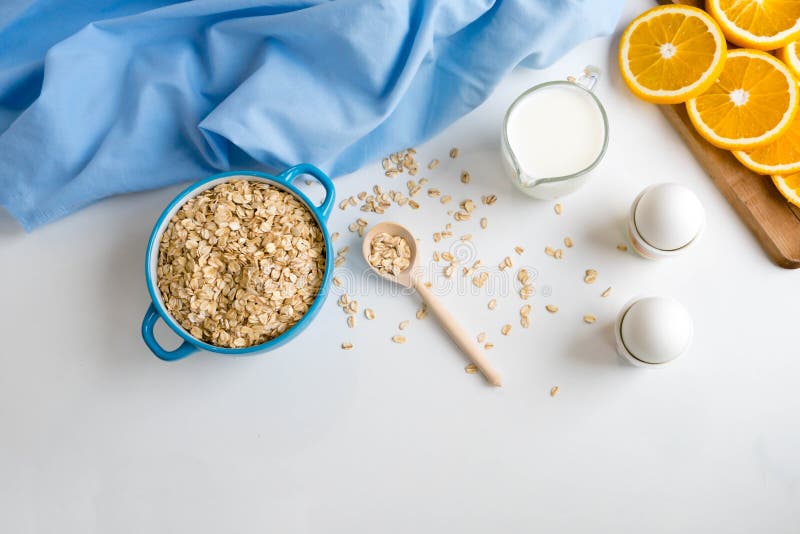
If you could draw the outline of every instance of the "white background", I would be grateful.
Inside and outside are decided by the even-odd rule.
[[[361,212],[335,210],[329,224],[352,249],[344,276],[351,295],[377,312],[378,319],[348,331],[334,292],[311,327],[292,343],[269,354],[239,359],[200,353],[175,364],[153,358],[139,337],[140,321],[149,301],[143,274],[145,242],[159,213],[181,187],[111,199],[25,236],[6,214],[0,220],[0,272],[4,284],[0,320],[0,529],[3,533],[302,532],[771,532],[800,532],[800,357],[797,308],[800,273],[775,268],[655,108],[630,96],[616,71],[616,39],[589,41],[545,71],[515,71],[482,107],[418,149],[422,164],[437,156],[443,165],[421,174],[456,200],[497,193],[497,205],[479,208],[473,221],[456,224],[455,234],[473,233],[476,257],[493,266],[505,256],[538,270],[531,329],[519,328],[516,295],[501,296],[496,311],[487,310],[488,295],[453,291],[443,296],[470,333],[486,330],[496,346],[489,354],[506,379],[503,389],[488,388],[479,376],[464,373],[465,361],[432,319],[414,320],[417,297],[378,295],[374,281],[362,281],[357,238],[345,229]],[[605,76],[596,90],[610,114],[611,140],[607,156],[587,187],[563,200],[564,214],[555,216],[552,203],[532,201],[514,191],[500,169],[498,131],[503,112],[517,94],[536,83],[576,73],[588,62],[602,67]],[[707,209],[708,226],[700,246],[687,256],[657,264],[617,250],[628,205],[643,187],[660,181],[678,181],[695,190]],[[667,368],[653,371],[631,367],[615,356],[611,326],[618,310],[633,294],[670,294],[685,303],[696,324],[691,353]],[[418,234],[427,256],[432,250],[431,234],[448,222],[444,207],[423,195],[419,212],[393,207],[384,218],[401,222]],[[336,182],[340,199],[377,184],[403,189],[406,176],[389,181],[376,163]],[[559,263],[542,252],[569,234],[576,244]],[[389,342],[403,319],[411,319],[405,346]],[[594,286],[581,282],[586,268],[600,271]],[[631,3],[620,24],[625,25],[643,5]],[[457,181],[462,167],[472,171],[470,187]],[[462,148],[458,161],[446,157],[451,145]],[[594,326],[581,323],[585,312],[599,317]],[[498,333],[505,322],[515,325],[507,338]],[[543,311],[548,302],[561,308],[555,316]],[[354,342],[354,351],[339,350],[341,341]],[[521,258],[511,251],[518,243],[527,249]],[[608,285],[615,289],[611,298],[598,297]],[[481,215],[489,218],[488,230],[478,228]]]

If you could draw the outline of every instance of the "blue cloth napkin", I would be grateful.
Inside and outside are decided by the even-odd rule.
[[[28,231],[110,195],[165,186],[233,168],[280,169],[301,162],[314,163],[333,176],[352,171],[368,161],[403,147],[421,142],[480,104],[504,76],[519,63],[535,68],[548,65],[580,41],[612,31],[623,0],[198,0],[182,2],[163,0],[1,0],[0,5],[0,202]]]

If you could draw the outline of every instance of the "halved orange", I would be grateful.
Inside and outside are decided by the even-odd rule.
[[[717,20],[728,41],[739,46],[763,50],[774,50],[800,38],[800,3],[796,0],[706,0],[706,9]]]
[[[790,202],[795,205],[800,207],[800,174],[793,174],[785,176],[772,176],[773,182],[781,194]]]
[[[797,50],[798,41],[794,41],[779,49],[774,54],[789,67],[795,77],[800,80],[800,57],[798,57],[798,48]]]
[[[698,133],[711,143],[719,147],[734,150],[748,150],[771,143],[787,130],[798,110],[798,86],[789,69],[775,57],[765,52],[747,49],[736,49],[728,52],[724,67],[718,78],[706,92],[686,103],[688,114]]]
[[[800,172],[800,112],[795,117],[786,131],[772,143],[746,151],[733,151],[734,156],[745,166],[757,173],[765,175],[779,174],[783,175],[792,173]]]
[[[665,5],[648,10],[632,21],[622,35],[619,50],[619,63],[622,77],[632,92],[648,102],[667,104],[684,102],[702,93],[711,86],[723,67],[727,49],[723,33],[711,16],[697,8],[681,5]]]

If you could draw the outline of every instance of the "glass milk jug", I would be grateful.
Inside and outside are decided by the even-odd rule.
[[[599,78],[599,70],[595,67],[588,66],[580,76],[561,81],[551,81],[534,86],[523,93],[512,103],[507,112],[503,123],[502,140],[503,160],[512,180],[522,192],[534,198],[551,199],[572,193],[587,181],[591,171],[598,165],[606,151],[608,143],[608,122],[606,112],[593,90]]]

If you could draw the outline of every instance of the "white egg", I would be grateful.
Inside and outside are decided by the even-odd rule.
[[[641,299],[635,302],[624,315],[620,329],[622,342],[629,353],[639,360],[654,364],[665,363],[678,357],[687,350],[692,338],[693,328],[691,317],[685,308],[673,298],[653,296]]]
[[[649,244],[657,249],[668,251],[679,249],[690,243],[700,232],[704,224],[705,216],[703,207],[700,201],[692,191],[682,185],[673,183],[665,183],[653,186],[645,191],[635,209],[634,219],[636,228],[641,237]]]

